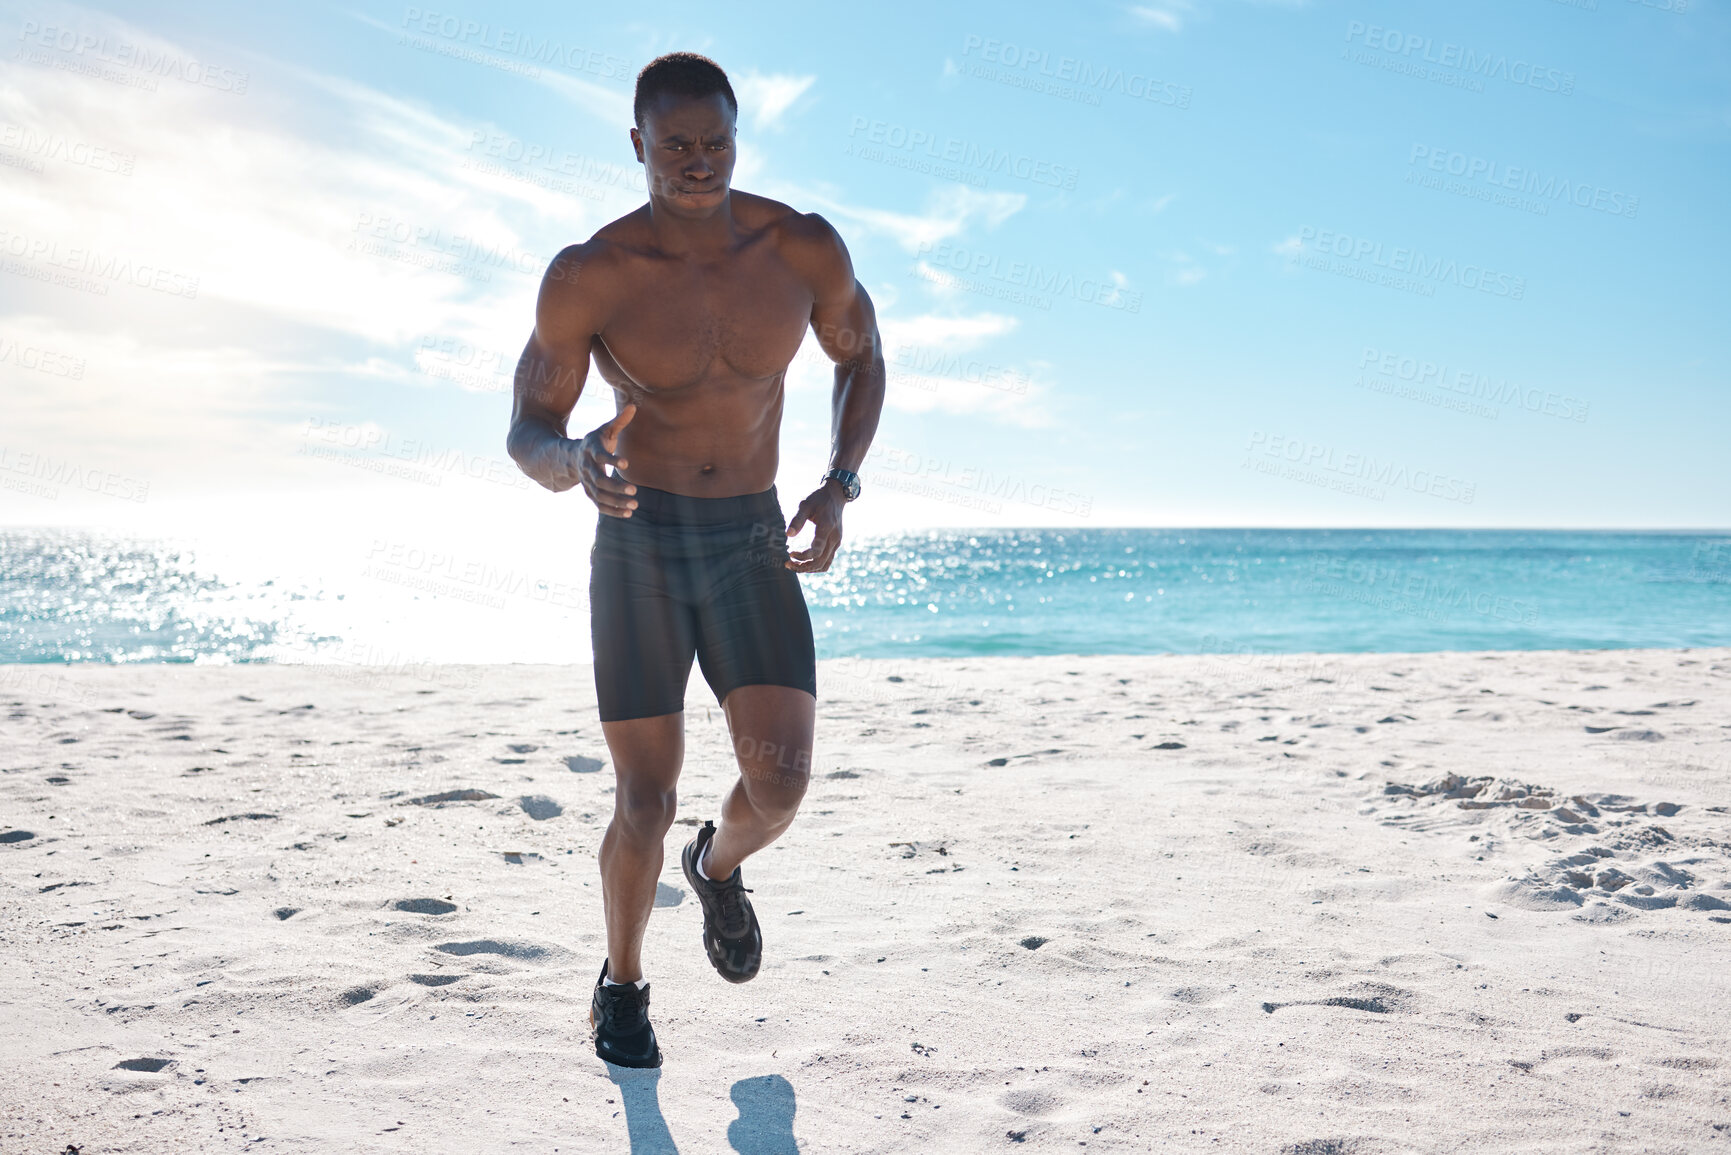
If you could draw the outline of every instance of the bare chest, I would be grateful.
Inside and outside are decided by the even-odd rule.
[[[807,285],[772,252],[755,252],[723,264],[696,269],[673,264],[649,266],[630,280],[626,296],[600,336],[618,369],[644,390],[673,392],[716,380],[768,379],[782,372],[797,352],[810,319],[813,298]]]

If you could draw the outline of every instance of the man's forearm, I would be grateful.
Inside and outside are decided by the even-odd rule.
[[[886,373],[883,359],[874,351],[870,357],[838,364],[835,370],[835,381],[832,405],[832,447],[830,467],[857,473],[864,461],[876,431],[885,397]]]
[[[566,419],[557,415],[563,402],[563,412],[568,414],[582,390],[583,373],[568,369],[562,371],[539,350],[533,336],[520,357],[514,373],[514,398],[512,423],[507,436],[507,451],[525,475],[549,490],[560,493],[574,484],[560,465],[565,456]],[[570,397],[562,396],[548,382],[570,388]]]
[[[551,422],[541,418],[521,417],[513,423],[507,438],[507,451],[523,473],[547,489],[558,492],[571,487],[572,483],[554,466],[567,439]]]

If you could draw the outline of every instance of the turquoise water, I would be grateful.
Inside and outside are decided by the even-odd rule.
[[[1445,531],[1083,529],[919,532],[850,545],[830,575],[805,579],[820,655],[877,657],[1192,652],[1332,652],[1709,646],[1731,644],[1731,534]],[[311,611],[332,608],[353,592],[337,585],[234,578],[212,569],[189,547],[71,532],[0,531],[0,662],[148,662],[306,660],[344,651],[351,660],[369,660],[355,645],[369,618],[357,609],[344,629]],[[489,634],[545,634],[545,613],[531,595],[490,609]],[[581,605],[567,609],[568,657],[587,657]],[[425,591],[413,593],[386,590],[437,616],[464,608]],[[439,651],[439,631],[420,630],[430,639],[416,661],[472,660],[469,652]],[[546,660],[541,651],[494,650],[488,660]]]
[[[824,653],[837,656],[1204,652],[1328,652],[1657,647],[1731,644],[1731,535],[1473,531],[1205,530],[1088,529],[915,534],[848,556],[837,573],[807,587]]]

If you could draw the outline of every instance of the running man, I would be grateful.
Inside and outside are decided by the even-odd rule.
[[[618,778],[614,812],[599,853],[609,951],[591,1000],[596,1052],[622,1067],[657,1067],[663,1061],[647,1013],[649,991],[640,956],[675,804],[683,753],[683,700],[694,655],[724,712],[741,769],[715,825],[707,821],[681,855],[684,873],[702,905],[704,946],[711,964],[728,982],[747,982],[759,969],[763,941],[739,865],[788,830],[807,787],[813,744],[816,684],[813,636],[798,574],[826,572],[841,542],[843,506],[859,495],[858,471],[875,432],[884,399],[885,375],[874,311],[839,235],[823,218],[732,188],[738,103],[724,72],[707,57],[676,52],[651,62],[638,76],[630,138],[646,176],[649,202],[554,258],[541,284],[532,335],[517,367],[509,453],[527,475],[556,493],[580,486],[600,510],[591,573],[592,635],[600,718]],[[786,523],[775,491],[785,374],[809,327],[835,365],[831,468]],[[591,361],[616,394],[615,418],[575,440],[565,435]],[[788,540],[810,525],[811,546],[790,551]]]

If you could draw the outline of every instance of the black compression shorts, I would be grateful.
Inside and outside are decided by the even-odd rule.
[[[763,493],[723,498],[689,497],[638,485],[634,496],[638,504],[630,519],[600,514],[591,560],[591,617],[595,675],[601,721],[615,721],[681,712],[693,656],[719,702],[739,686],[764,684],[794,687],[816,696],[815,651],[809,615],[797,575],[787,567],[786,524],[773,487]]]

